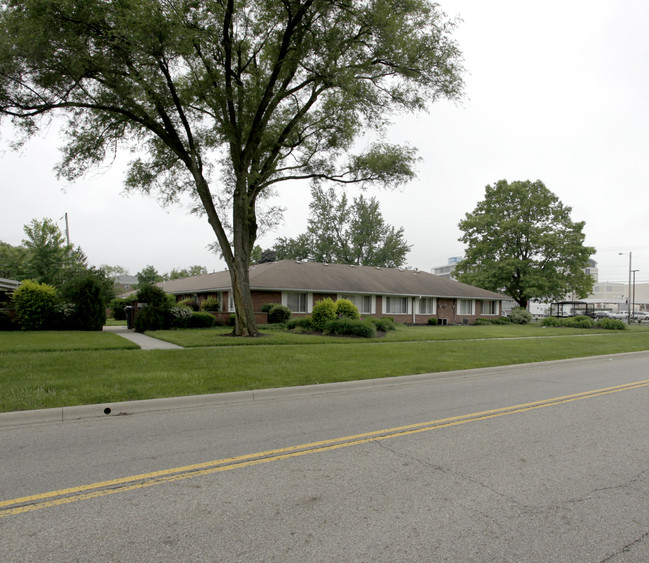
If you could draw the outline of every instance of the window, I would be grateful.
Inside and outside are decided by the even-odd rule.
[[[475,304],[474,300],[458,299],[457,304],[457,315],[474,315],[474,306]]]
[[[497,301],[486,300],[482,302],[482,315],[498,315],[498,310]]]
[[[286,305],[291,312],[298,313],[305,313],[309,311],[307,309],[308,305],[308,293],[286,293]]]
[[[228,301],[228,312],[235,312],[235,307],[233,291],[231,289],[228,293],[229,298]]]
[[[406,297],[385,297],[385,309],[384,313],[391,314],[408,314],[408,303],[409,299]]]
[[[371,314],[375,312],[374,303],[374,298],[370,295],[353,295],[343,294],[338,296],[341,299],[346,299],[352,302],[358,309],[360,314]]]
[[[436,298],[419,298],[419,314],[427,314],[431,315],[436,313]]]

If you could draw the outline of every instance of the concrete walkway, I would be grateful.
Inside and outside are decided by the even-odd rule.
[[[133,331],[124,326],[104,326],[102,331],[111,332],[139,345],[142,350],[165,349],[182,349],[181,346],[147,336]]]

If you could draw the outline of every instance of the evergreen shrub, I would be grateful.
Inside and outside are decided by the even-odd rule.
[[[562,324],[561,319],[558,318],[553,316],[549,316],[542,319],[541,324],[542,326],[551,327],[557,327],[562,326]]]
[[[115,298],[109,303],[109,307],[112,311],[112,315],[115,320],[126,320],[126,316],[125,307],[130,305],[132,302],[132,298]]]
[[[501,325],[510,324],[511,324],[511,320],[507,317],[501,317],[503,316],[493,319],[493,324]]]
[[[427,324],[433,326],[439,325],[438,324],[438,319],[434,317],[432,317],[428,319]]]
[[[291,330],[295,330],[293,329],[299,328],[305,331],[308,331],[313,329],[310,315],[303,318],[295,318],[289,319],[286,323],[286,329]]]
[[[215,325],[215,317],[211,313],[205,312],[193,312],[192,310],[189,321],[189,326],[192,328],[209,328]]]
[[[379,319],[371,317],[365,319],[375,325],[377,331],[386,333],[390,331],[396,330],[396,326],[394,322],[390,318],[384,317]]]
[[[273,304],[270,308],[267,315],[268,317],[268,323],[272,324],[281,323],[288,321],[291,316],[291,312],[286,306],[279,304]]]
[[[328,322],[325,327],[323,333],[328,335],[345,336],[352,336],[364,338],[374,338],[376,335],[376,327],[371,321],[367,320],[362,321],[345,318],[340,318]]]
[[[485,325],[492,325],[495,323],[490,319],[484,318],[478,317],[480,318],[476,318],[473,322],[472,325],[478,326]]]
[[[31,280],[24,280],[21,284],[18,289],[14,291],[13,296],[17,320],[22,330],[44,330],[50,328],[54,317],[55,309],[57,302],[57,290],[52,286],[45,284],[41,284]]]
[[[320,332],[324,331],[327,324],[337,318],[335,302],[330,298],[326,298],[315,303],[311,316],[311,323],[314,329]]]
[[[335,303],[335,312],[337,317],[341,318],[347,318],[355,320],[360,320],[360,316],[358,308],[351,301],[347,299],[338,299]]]
[[[149,285],[144,285],[137,293],[137,302],[146,304],[144,308],[139,309],[135,317],[134,327],[137,332],[144,332],[148,330],[160,330],[169,328],[171,319],[170,317],[171,301],[165,292],[157,286]]]
[[[69,312],[69,316],[62,321],[74,330],[91,331],[101,331],[106,321],[106,306],[102,285],[96,277],[91,275],[84,275],[73,279],[64,286],[61,293],[66,303],[72,304],[72,308]]]

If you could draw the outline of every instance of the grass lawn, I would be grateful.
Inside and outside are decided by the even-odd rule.
[[[402,327],[388,337],[371,341],[286,334],[275,330],[260,339],[239,339],[223,336],[226,345],[175,350],[126,350],[110,349],[114,339],[125,348],[131,347],[129,343],[115,335],[102,333],[0,333],[0,412],[88,404],[111,403],[119,401],[301,385],[473,368],[633,351],[649,350],[649,330],[639,326],[623,332],[564,329],[543,329],[537,326],[497,327]],[[172,331],[178,336],[221,340],[219,330],[204,329],[189,331]],[[97,340],[84,342],[88,350],[78,350],[78,339],[87,336]],[[287,338],[302,338],[299,344],[290,343]]]
[[[133,349],[139,349],[138,346],[117,335],[105,332],[83,331],[37,331],[31,332],[13,331],[7,332],[3,330],[0,334],[0,354],[9,353],[27,352],[31,353],[38,352],[65,351],[100,350]],[[0,355],[0,362],[6,359]]]

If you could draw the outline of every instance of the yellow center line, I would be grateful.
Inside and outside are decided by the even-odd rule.
[[[96,498],[119,492],[124,492],[205,475],[267,463],[305,455],[360,445],[373,441],[398,437],[475,422],[596,397],[649,386],[649,379],[631,383],[490,410],[374,431],[326,440],[227,458],[130,476],[47,492],[8,500],[0,501],[0,517]]]

